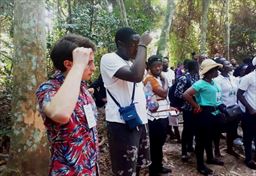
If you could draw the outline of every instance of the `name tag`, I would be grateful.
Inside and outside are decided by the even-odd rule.
[[[92,107],[89,103],[88,105],[84,105],[83,107],[86,117],[86,118],[89,128],[95,127],[96,126],[96,122],[94,113],[92,109]]]

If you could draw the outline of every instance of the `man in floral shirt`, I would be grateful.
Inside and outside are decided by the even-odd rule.
[[[90,79],[95,69],[94,58],[95,45],[88,39],[77,35],[69,34],[58,41],[51,52],[51,59],[56,70],[56,71],[47,82],[43,83],[38,89],[36,93],[38,100],[40,113],[42,115],[47,132],[51,150],[51,158],[49,175],[52,176],[94,176],[98,175],[97,166],[97,135],[95,125],[96,127],[96,107],[93,99],[87,90],[86,81]]]

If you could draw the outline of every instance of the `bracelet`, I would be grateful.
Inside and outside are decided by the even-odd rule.
[[[145,47],[143,48],[147,49],[147,46],[143,44],[138,44],[138,46]]]

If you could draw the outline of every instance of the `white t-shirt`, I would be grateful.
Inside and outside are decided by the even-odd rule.
[[[128,65],[131,66],[133,62],[123,60],[120,56],[113,52],[114,53],[108,53],[102,56],[100,64],[100,67],[101,73],[105,88],[110,91],[112,95],[118,102],[122,107],[129,106],[131,102],[132,93],[133,89],[133,82],[129,82],[115,77],[114,74],[121,68]],[[142,82],[138,83],[136,83],[135,90],[135,94],[134,99],[135,105],[137,112],[141,119],[143,123],[144,124],[148,122],[147,117],[146,105],[146,101]],[[107,102],[105,110],[106,112],[106,120],[110,122],[126,123],[121,118],[118,110],[119,108],[113,100],[109,95],[107,92]]]
[[[224,105],[228,106],[227,107],[237,104],[237,94],[238,86],[237,81],[235,77],[230,75],[229,77],[225,77],[221,75],[218,76],[218,77],[214,79],[217,84],[221,87],[221,99]]]
[[[255,70],[247,75],[246,75],[241,78],[240,83],[238,88],[244,91],[245,91],[244,96],[247,101],[252,108],[256,110],[256,70]],[[243,108],[244,113],[245,112],[245,108]]]
[[[168,67],[167,72],[162,71],[162,73],[166,78],[168,82],[168,87],[171,87],[173,85],[173,81],[175,78],[175,72],[169,68]]]

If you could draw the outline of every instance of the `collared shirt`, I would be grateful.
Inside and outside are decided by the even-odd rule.
[[[84,110],[84,105],[91,105],[95,118],[97,117],[97,113],[95,104],[93,99],[90,94],[87,90],[86,82],[82,81],[78,101],[74,110],[68,123],[63,125],[57,123],[48,118],[43,111],[43,107],[50,102],[52,97],[56,94],[58,90],[64,82],[64,75],[60,71],[56,71],[54,75],[46,82],[40,85],[36,93],[38,100],[39,106],[39,110],[42,116],[47,132],[48,138],[50,145],[51,156],[50,167],[49,175],[54,176],[63,176],[61,175],[71,176],[75,175],[80,176],[88,175],[92,176],[96,176],[97,172],[96,162],[97,158],[98,149],[97,148],[97,134],[96,127],[89,128]]]
[[[191,75],[188,71],[186,74],[180,77],[177,81],[178,81],[177,84],[174,94],[174,96],[182,99],[183,97],[183,93],[193,84],[197,81],[199,80],[199,74],[195,74]],[[183,110],[190,111],[192,110],[192,107],[188,102],[184,100],[184,104],[181,109]],[[189,84],[188,82],[188,78],[190,82]],[[186,86],[188,85],[189,87]]]
[[[222,91],[221,90],[221,95],[224,106],[225,104],[227,107],[237,104],[237,91],[238,87],[236,78],[232,76],[226,77],[219,75],[218,77],[214,79],[219,86],[220,86]]]

